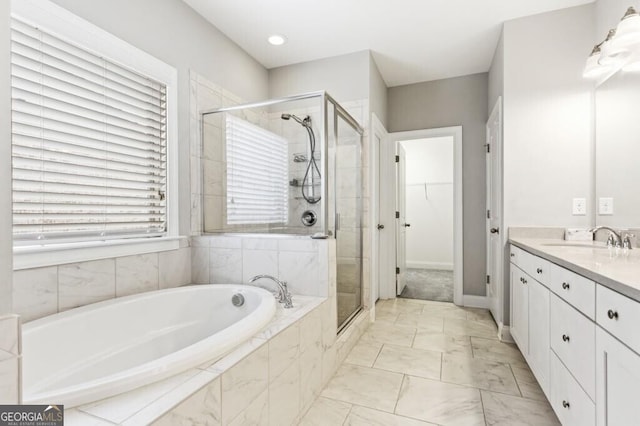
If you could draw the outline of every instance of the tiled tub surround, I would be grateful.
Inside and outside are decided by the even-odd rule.
[[[254,424],[279,426],[295,424],[311,405],[323,387],[369,324],[368,315],[360,314],[346,332],[336,337],[335,309],[329,299],[294,295],[294,309],[284,309],[279,306],[273,322],[254,337],[221,359],[212,361],[166,380],[121,395],[69,410],[65,414],[67,425],[107,425],[111,424],[134,425],[148,424],[165,425],[187,424],[232,425]]]
[[[20,324],[19,317],[16,315],[8,315],[0,316],[0,404],[15,404],[20,402],[20,395],[21,393],[19,375],[21,359]]]
[[[327,297],[333,296],[331,289],[335,289],[335,276],[336,266],[334,262],[336,241],[332,239],[316,240],[306,236],[298,236],[259,234],[214,234],[192,238],[192,279],[194,283],[206,284],[248,283],[253,276],[261,274],[268,274],[287,282],[290,292],[295,295]],[[274,291],[273,283],[265,281],[256,283]]]
[[[187,239],[181,239],[179,250],[175,250],[128,256],[14,271],[13,278],[13,311],[21,316],[22,323],[73,308],[113,298],[155,290],[176,287],[191,283],[191,253]]]

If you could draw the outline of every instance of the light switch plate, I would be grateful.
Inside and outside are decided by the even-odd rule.
[[[581,216],[586,215],[586,198],[573,198],[573,203],[572,214],[576,216]]]
[[[603,197],[599,198],[599,210],[598,208],[599,215],[613,215],[614,211],[613,202],[613,198],[607,197]]]

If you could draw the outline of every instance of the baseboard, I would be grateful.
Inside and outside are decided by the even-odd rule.
[[[443,263],[433,262],[417,261],[413,261],[407,260],[406,262],[407,268],[424,269],[447,270],[453,271],[454,267],[453,263]]]
[[[484,296],[463,295],[463,306],[468,307],[478,308],[482,308],[489,309],[489,300]]]
[[[512,336],[510,332],[510,327],[506,325],[505,325],[501,322],[498,326],[498,333],[499,339],[503,342],[515,343]]]

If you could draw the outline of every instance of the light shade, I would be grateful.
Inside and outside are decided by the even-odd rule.
[[[272,35],[268,37],[268,42],[273,45],[276,46],[282,45],[287,41],[285,37],[281,35],[277,34]]]
[[[625,15],[616,28],[615,36],[611,41],[609,49],[611,54],[632,50],[636,47],[640,46],[640,16],[633,7],[629,7]]]
[[[613,40],[615,40],[616,34],[616,30],[612,28],[609,32],[607,37],[604,42],[600,46],[600,56],[598,61],[600,65],[604,65],[613,67],[621,65],[625,60],[630,53],[628,49],[615,48],[613,44]]]
[[[588,58],[586,62],[585,68],[583,72],[583,77],[590,79],[597,79],[606,74],[613,68],[608,65],[602,65],[600,62],[601,52],[600,45],[596,45]]]

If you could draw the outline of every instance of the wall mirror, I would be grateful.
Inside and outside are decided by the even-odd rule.
[[[640,228],[640,192],[639,188],[640,178],[640,72],[625,72],[620,70],[595,89],[595,187],[596,197],[595,202],[596,224],[622,228]]]

